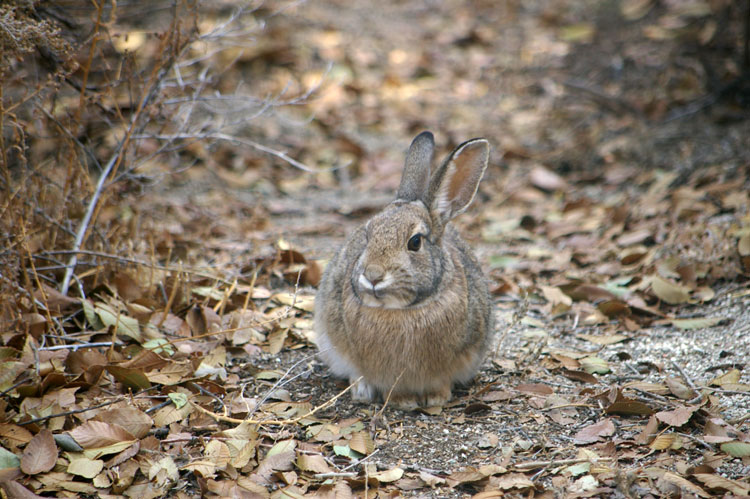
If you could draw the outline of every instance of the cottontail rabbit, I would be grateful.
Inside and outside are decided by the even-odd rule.
[[[424,131],[414,139],[409,149],[396,199],[364,225],[357,228],[327,266],[315,300],[315,327],[320,355],[335,375],[347,378],[352,382],[362,377],[352,391],[354,400],[369,401],[391,395],[391,403],[400,408],[441,405],[450,399],[453,383],[466,383],[473,378],[485,356],[492,332],[493,320],[487,284],[474,255],[449,221],[472,203],[488,162],[489,146],[485,139],[473,139],[458,145],[431,177],[430,172],[434,149],[433,134]]]

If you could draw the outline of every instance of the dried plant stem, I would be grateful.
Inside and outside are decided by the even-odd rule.
[[[108,162],[98,181],[88,205],[83,219],[76,234],[76,237],[72,249],[73,253],[67,265],[63,281],[60,290],[63,295],[67,295],[71,279],[78,260],[78,250],[82,247],[83,241],[104,186],[109,175],[117,163],[120,156],[121,149],[118,149]]]
[[[578,458],[574,459],[549,460],[543,461],[531,461],[514,465],[514,468],[520,471],[526,471],[550,466],[569,465],[581,463],[591,462],[591,459],[583,458]],[[612,458],[600,458],[595,461],[607,462],[612,461]]]
[[[324,403],[314,408],[305,414],[292,419],[274,420],[241,419],[218,415],[202,407],[194,401],[190,401],[193,406],[201,412],[209,416],[218,421],[222,421],[235,424],[240,424],[244,423],[264,425],[284,425],[295,424],[302,420],[307,418],[318,412],[331,406],[340,398],[354,387],[362,378],[362,376],[352,383],[345,389]]]
[[[80,250],[94,214],[98,207],[98,201],[109,178],[116,172],[124,157],[144,110],[156,94],[168,71],[174,66],[175,55],[170,55],[160,64],[155,64],[153,70],[145,87],[146,89],[139,99],[137,107],[131,118],[130,123],[122,139],[104,168],[99,178],[76,235],[72,250],[72,255],[67,265],[64,277],[60,288],[63,295],[67,294],[69,286],[78,258],[78,251]],[[160,50],[161,54],[169,53],[167,49],[174,38],[173,31],[163,38]],[[85,87],[83,84],[82,89],[82,98]]]

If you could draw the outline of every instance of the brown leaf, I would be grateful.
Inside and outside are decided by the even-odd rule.
[[[98,421],[90,421],[75,428],[69,432],[79,445],[85,449],[105,447],[115,444],[127,441],[136,441],[135,437],[129,432],[120,426]]]
[[[750,484],[728,479],[718,475],[701,473],[696,473],[692,475],[710,489],[718,489],[730,492],[735,495],[740,496],[745,496],[750,495]]]
[[[481,396],[481,399],[485,402],[494,402],[499,401],[510,400],[515,397],[511,392],[498,390],[494,390],[486,393]]]
[[[658,421],[654,415],[651,415],[648,422],[641,432],[635,439],[636,443],[641,445],[645,445],[651,442],[655,438],[658,428]]]
[[[609,318],[613,318],[630,316],[632,313],[630,308],[627,304],[620,300],[608,300],[598,304],[596,308]]]
[[[9,423],[0,423],[0,438],[6,448],[12,451],[18,447],[22,446],[32,440],[33,435],[24,427]]]
[[[740,238],[738,242],[738,250],[743,268],[746,272],[750,271],[750,233],[746,233]]]
[[[296,464],[299,469],[303,471],[311,471],[317,473],[327,473],[331,472],[331,469],[327,463],[323,455],[319,454],[307,454],[298,452]]]
[[[550,395],[554,393],[554,390],[548,385],[543,384],[539,383],[529,383],[525,384],[523,383],[516,386],[517,390],[525,393],[529,393],[539,395]]]
[[[688,386],[684,383],[680,379],[672,377],[668,377],[665,381],[671,393],[680,399],[687,400],[692,399],[696,395],[694,390]]]
[[[722,443],[734,440],[729,435],[724,422],[720,420],[710,419],[706,422],[704,428],[705,438],[707,442],[716,443]]]
[[[445,479],[440,477],[436,476],[424,471],[420,471],[419,477],[427,486],[434,487],[441,484],[445,483]]]
[[[351,449],[364,455],[368,455],[374,451],[374,443],[369,433],[364,431],[353,432],[349,441],[349,445]]]
[[[43,429],[27,444],[21,459],[21,469],[25,474],[33,475],[50,471],[54,466],[57,460],[58,452],[52,433],[49,430]]]
[[[153,424],[152,418],[147,414],[132,406],[117,408],[100,412],[92,419],[103,422],[117,424],[138,439],[144,438],[149,432]]]
[[[618,343],[628,339],[628,336],[620,334],[597,335],[585,334],[578,334],[577,337],[598,345],[609,345]]]
[[[743,257],[750,256],[750,231],[739,238],[738,243],[738,249],[739,255]]]
[[[629,399],[623,399],[615,402],[608,406],[604,411],[608,414],[635,415],[651,415],[654,411],[647,405],[641,402]]]
[[[677,475],[670,472],[666,472],[661,478],[666,481],[675,485],[681,489],[688,491],[701,497],[711,497],[711,495],[707,493],[701,488],[685,479]]]
[[[480,402],[475,402],[468,405],[464,408],[464,414],[470,415],[474,415],[481,412],[487,411],[491,411],[492,407],[484,403]]]
[[[539,288],[541,289],[544,296],[547,301],[554,305],[561,304],[568,306],[572,305],[572,298],[568,295],[563,292],[559,287],[551,286],[546,286],[540,285]]]
[[[80,300],[75,298],[68,297],[67,295],[64,295],[52,287],[42,284],[41,289],[34,290],[34,298],[43,302],[53,314],[60,314],[73,307],[80,304]]]
[[[457,471],[450,474],[446,479],[448,483],[451,487],[455,487],[462,484],[466,483],[470,483],[480,481],[486,478],[486,476],[477,470],[469,468],[465,471]]]
[[[671,411],[661,411],[656,413],[655,416],[661,421],[673,427],[680,427],[687,423],[692,416],[701,406],[683,406],[685,407],[680,407]]]
[[[535,486],[533,482],[525,475],[521,473],[511,473],[497,477],[491,477],[490,482],[491,486],[502,490],[519,489],[533,489]]]
[[[4,480],[0,482],[0,487],[5,493],[9,499],[44,499],[44,497],[33,493],[22,485],[14,481]]]
[[[609,291],[595,285],[587,284],[572,284],[560,287],[565,293],[575,300],[592,302],[592,303],[603,300],[618,300],[618,297]]]
[[[141,351],[131,359],[118,365],[124,368],[135,369],[145,373],[161,368],[169,363],[170,361],[163,358],[153,351],[151,350],[145,349]]]
[[[569,379],[586,383],[593,384],[599,383],[598,382],[597,378],[591,374],[584,371],[576,370],[563,369],[562,374]]]
[[[604,437],[610,436],[614,434],[615,428],[610,418],[605,419],[582,429],[574,435],[574,444],[586,444],[595,442],[600,440]]]

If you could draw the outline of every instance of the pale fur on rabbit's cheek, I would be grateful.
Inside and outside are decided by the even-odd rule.
[[[357,280],[356,293],[362,304],[368,307],[391,309],[397,309],[406,308],[411,301],[408,297],[401,297],[397,295],[391,290],[387,289],[393,285],[394,280],[392,276],[386,275],[385,279],[374,286],[361,274]]]

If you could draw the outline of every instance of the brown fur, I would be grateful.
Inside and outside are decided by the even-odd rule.
[[[474,375],[485,356],[492,330],[491,306],[486,283],[475,257],[448,221],[470,204],[487,163],[488,149],[486,141],[476,139],[460,145],[440,167],[428,187],[424,171],[429,171],[433,145],[431,135],[420,134],[411,146],[397,200],[363,226],[357,229],[329,264],[320,285],[315,307],[315,326],[322,357],[335,374],[355,380],[362,375],[363,380],[354,392],[354,398],[363,400],[382,399],[392,391],[393,404],[407,408],[445,403],[450,397],[452,384],[468,382]],[[422,245],[418,251],[407,250],[406,242],[416,234],[422,234]],[[380,293],[369,288],[374,285],[362,275],[384,280]]]

